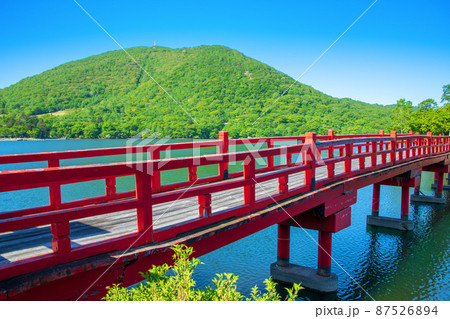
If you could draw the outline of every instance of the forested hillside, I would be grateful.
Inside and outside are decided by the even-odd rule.
[[[142,66],[197,121],[198,125],[144,72],[122,51],[114,51],[64,64],[35,76],[24,79],[0,91],[0,137],[71,138],[123,138],[130,137],[145,129],[173,137],[216,138],[219,130],[228,130],[232,137],[291,135],[314,131],[320,134],[332,129],[339,133],[372,133],[388,127],[392,108],[346,99],[333,98],[316,90],[309,86],[297,83],[254,125],[251,124],[292,84],[293,79],[269,66],[248,57],[237,51],[221,46],[203,46],[194,48],[176,49],[157,47],[136,47],[127,50]]]

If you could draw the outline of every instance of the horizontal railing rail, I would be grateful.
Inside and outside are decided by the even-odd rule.
[[[0,156],[0,163],[48,161],[49,168],[10,170],[0,172],[0,193],[43,187],[49,188],[49,205],[13,211],[0,212],[0,233],[14,232],[39,226],[50,225],[52,237],[52,253],[28,258],[0,265],[0,281],[21,274],[110,251],[120,250],[170,239],[182,233],[230,218],[244,215],[266,207],[274,202],[311,191],[324,185],[360,174],[435,154],[450,152],[450,137],[427,135],[397,135],[395,131],[388,135],[383,134],[336,136],[332,130],[328,135],[316,136],[315,132],[298,137],[276,137],[229,140],[226,132],[221,132],[219,140],[118,148],[102,150],[86,150],[78,151]],[[72,247],[70,235],[70,223],[80,219],[125,211],[135,210],[137,231],[98,242]],[[90,165],[58,166],[61,159],[115,155],[125,152],[154,152],[160,150],[209,147],[218,147],[217,154],[162,159],[155,155],[151,160]],[[182,223],[175,222],[167,227],[154,229],[153,211],[155,206],[193,197],[198,197],[198,216]],[[104,179],[107,187],[104,195],[67,202],[61,202],[61,185]],[[212,210],[212,194],[239,188],[243,189],[242,202],[230,208],[217,211]],[[160,185],[160,172],[188,168],[189,181],[165,186]],[[278,181],[278,192],[256,199],[256,185],[273,180]],[[115,189],[115,179],[122,176],[132,176],[135,181],[135,190],[117,193]],[[197,175],[197,167],[218,164],[218,174],[199,179]],[[304,174],[304,183],[295,187],[289,187],[289,177],[300,172]],[[257,145],[258,149],[236,150],[230,153],[230,145],[242,145],[246,144]],[[324,179],[316,180],[316,169],[320,166],[326,167],[328,173]],[[229,164],[242,162],[242,171],[228,173]],[[294,145],[275,146],[275,141],[296,141]],[[335,166],[343,163],[343,173],[337,173]],[[275,164],[276,157],[280,163]]]

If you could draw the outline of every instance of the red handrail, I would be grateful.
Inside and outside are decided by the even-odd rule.
[[[412,160],[450,151],[450,137],[427,135],[398,135],[394,131],[388,136],[384,134],[337,136],[331,130],[327,136],[316,136],[315,132],[298,137],[276,137],[229,140],[227,134],[221,133],[220,140],[158,145],[152,145],[107,149],[0,156],[0,164],[47,160],[49,168],[6,171],[0,172],[0,192],[14,191],[39,187],[49,187],[50,205],[12,212],[0,213],[0,233],[20,230],[45,225],[51,225],[53,253],[38,256],[0,265],[0,281],[10,277],[108,251],[120,250],[169,239],[188,231],[232,217],[244,215],[263,208],[276,201],[285,199],[355,175]],[[77,247],[72,249],[70,243],[70,222],[77,219],[117,212],[136,208],[137,232],[115,238]],[[155,152],[159,150],[208,147],[218,146],[218,154],[176,158],[160,159],[156,156],[152,160],[66,167],[58,166],[61,159],[116,155],[125,152]],[[199,217],[187,222],[160,229],[153,229],[153,206],[191,197],[198,197]],[[65,203],[61,203],[61,185],[86,181],[104,179],[107,184],[107,191],[105,195]],[[244,189],[243,203],[225,211],[211,212],[211,194],[240,187]],[[190,181],[155,187],[160,172],[173,170],[187,167]],[[277,179],[279,186],[279,192],[257,200],[255,189],[258,183]],[[136,190],[120,193],[115,193],[115,179],[119,176],[135,176]],[[218,163],[219,174],[197,180],[196,167]],[[248,143],[261,145],[265,143],[267,148],[229,153],[229,145],[244,145]],[[294,188],[289,188],[289,175],[305,171],[304,184]],[[322,165],[327,167],[327,177],[319,181],[315,180],[315,168]],[[227,174],[229,163],[243,161],[243,171]],[[275,147],[274,143],[281,140],[293,140],[302,144]],[[335,174],[335,164],[344,162],[344,173]],[[274,165],[274,159],[277,155],[285,159],[285,164]],[[359,162],[356,170],[351,166],[353,159]],[[267,164],[258,168],[256,164],[262,160]],[[370,158],[370,165],[366,165],[365,158]],[[292,161],[294,155],[298,155],[296,162]],[[379,155],[382,163],[376,162]]]

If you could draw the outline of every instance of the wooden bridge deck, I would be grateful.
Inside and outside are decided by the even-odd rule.
[[[82,245],[131,233],[137,231],[136,218],[136,210],[132,209],[78,220],[70,222],[72,248]],[[0,265],[30,257],[52,252],[52,235],[50,231],[50,226],[42,226],[33,228],[0,234]],[[155,229],[166,227],[194,219],[198,217],[198,204],[196,196],[168,203],[153,205],[153,220]],[[216,213],[244,204],[243,187],[212,194],[212,213]],[[271,180],[256,185],[256,200],[278,193],[278,180]],[[289,188],[294,188],[304,184],[304,172],[300,172],[289,177]],[[316,167],[316,180],[325,179],[327,172],[326,166]],[[335,168],[336,174],[344,172],[344,163],[336,163]],[[358,160],[354,159],[352,163],[352,170],[358,170]],[[370,166],[370,158],[366,158],[366,166]],[[381,156],[378,156],[377,163],[381,164]]]

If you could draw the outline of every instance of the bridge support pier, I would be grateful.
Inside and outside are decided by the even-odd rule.
[[[334,293],[337,291],[338,281],[337,275],[331,272],[332,234],[350,226],[351,220],[351,210],[350,205],[356,202],[356,191],[339,197],[331,201],[296,216],[278,225],[277,258],[277,262],[270,265],[270,271],[272,279],[277,282],[288,285],[295,283],[300,283],[302,287],[313,292],[325,294]],[[312,268],[293,264],[289,262],[290,226],[309,229],[318,230],[318,247],[317,268]]]
[[[274,281],[287,285],[291,285],[294,283],[300,283],[302,287],[313,292],[325,294],[334,293],[337,291],[338,279],[337,275],[331,272],[331,242],[332,234],[328,232],[320,232],[319,233],[318,265],[317,269],[312,268],[289,263],[289,258],[283,257],[286,256],[286,243],[290,242],[284,238],[278,238],[278,254],[276,263],[271,264],[270,269],[271,276]],[[280,226],[279,224],[278,233],[280,235]],[[291,226],[284,226],[289,229]]]
[[[290,225],[278,224],[278,228],[277,251],[277,266],[281,267],[285,267],[289,266],[290,248]]]
[[[450,174],[448,174],[446,180],[447,178],[447,184],[444,184],[443,186],[443,190],[447,190],[450,191]],[[435,180],[433,184],[431,184],[431,188],[434,189],[438,188],[437,187],[437,176],[435,176]]]
[[[414,186],[415,179],[406,179],[403,177],[399,177],[391,179],[373,185],[373,193],[372,214],[367,216],[367,225],[378,227],[382,227],[391,229],[402,230],[412,230],[414,226],[412,221],[408,219],[409,211],[409,187]],[[385,185],[398,186],[402,186],[401,195],[401,219],[395,218],[379,216],[380,190],[381,184]]]
[[[422,203],[439,204],[444,204],[446,203],[446,199],[442,196],[443,190],[444,174],[444,170],[440,170],[442,171],[435,172],[435,177],[436,187],[435,196],[428,196],[421,194],[420,189],[420,177],[419,180],[418,186],[415,187],[415,190],[413,195],[411,195],[411,201],[416,202]],[[445,169],[448,170],[448,167]]]

